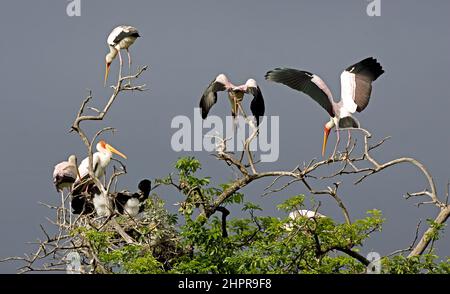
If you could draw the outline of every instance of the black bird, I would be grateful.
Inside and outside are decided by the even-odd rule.
[[[145,179],[139,182],[138,186],[139,192],[131,193],[127,191],[119,192],[115,195],[115,203],[116,209],[119,214],[130,215],[128,216],[134,217],[144,210],[144,206],[143,204],[149,196],[151,189],[151,180]]]

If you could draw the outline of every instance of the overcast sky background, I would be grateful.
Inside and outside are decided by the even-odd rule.
[[[0,207],[0,258],[31,252],[34,248],[24,243],[43,237],[38,226],[53,214],[37,202],[57,203],[60,199],[52,184],[51,175],[54,165],[74,152],[81,159],[87,155],[77,134],[67,133],[88,87],[94,94],[93,106],[102,107],[111,91],[103,87],[104,56],[107,52],[106,38],[114,26],[125,23],[136,26],[142,36],[131,49],[135,65],[149,65],[151,69],[141,77],[151,90],[144,93],[127,93],[118,98],[104,122],[84,125],[91,133],[106,125],[119,129],[114,136],[105,136],[110,143],[128,155],[128,174],[121,179],[120,187],[134,190],[139,179],[162,177],[173,171],[173,164],[179,156],[196,155],[204,165],[201,174],[210,176],[219,184],[233,179],[234,174],[223,162],[219,162],[205,152],[177,153],[171,150],[170,140],[174,130],[169,125],[175,115],[193,116],[202,91],[218,73],[224,72],[237,84],[252,76],[259,82],[265,98],[267,116],[280,116],[280,156],[278,162],[261,165],[262,170],[290,170],[300,163],[320,156],[323,126],[328,119],[326,113],[308,97],[285,87],[264,81],[265,72],[275,67],[286,66],[312,71],[325,80],[338,100],[340,92],[339,75],[344,68],[368,56],[378,57],[386,72],[375,84],[370,106],[357,118],[379,139],[389,135],[393,137],[376,155],[381,161],[401,156],[412,156],[422,161],[433,174],[441,197],[450,176],[448,114],[450,107],[448,88],[450,77],[449,1],[382,0],[381,16],[371,18],[366,13],[367,0],[329,1],[249,1],[118,1],[81,1],[81,17],[67,17],[66,10],[67,1],[34,1],[10,0],[1,2],[0,13],[1,34],[0,49],[1,66],[0,147],[0,181],[3,201]],[[404,193],[426,189],[427,182],[414,166],[398,166],[371,177],[359,186],[352,186],[352,178],[345,179],[340,193],[353,219],[364,217],[366,210],[379,208],[387,220],[382,233],[375,233],[362,250],[363,255],[373,250],[384,254],[410,246],[417,222],[438,215],[435,207],[415,207],[416,200],[403,200]],[[243,190],[247,199],[265,207],[261,215],[286,216],[275,207],[289,196],[307,192],[300,184],[283,193],[262,198],[263,189],[271,181],[260,181]],[[335,203],[326,198],[317,198],[322,201],[321,212],[343,222],[343,217]],[[170,211],[175,211],[174,203],[183,199],[175,190],[159,190]],[[436,245],[441,256],[450,256],[450,235],[449,231]],[[212,113],[223,117],[229,113],[229,103],[221,96]],[[18,264],[0,263],[0,273],[14,273]],[[115,61],[110,78],[115,78],[117,66]],[[329,145],[333,146],[335,137],[333,133]]]

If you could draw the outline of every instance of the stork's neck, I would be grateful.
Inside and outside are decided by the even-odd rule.
[[[105,148],[99,148],[98,151],[99,151],[98,154],[100,161],[100,165],[104,168],[110,163],[112,156],[112,155],[111,151],[110,151]]]
[[[106,55],[106,59],[108,63],[112,62],[113,59],[115,59],[118,53],[117,49],[114,47],[110,45],[109,48],[110,52]]]
[[[328,121],[325,125],[325,129],[326,127],[329,131],[330,130],[335,127],[337,123],[334,121],[338,118],[334,117],[331,117],[330,120],[331,121]]]

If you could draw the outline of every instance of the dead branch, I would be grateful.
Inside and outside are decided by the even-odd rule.
[[[258,179],[274,177],[270,185],[266,187],[263,196],[274,193],[280,192],[295,183],[302,182],[309,192],[314,195],[329,195],[336,201],[342,212],[347,223],[351,223],[348,210],[337,193],[340,182],[336,181],[333,185],[321,190],[314,190],[308,182],[307,178],[315,178],[314,173],[320,169],[336,165],[340,165],[339,169],[328,176],[323,177],[319,179],[334,179],[341,176],[350,175],[362,175],[354,184],[357,185],[372,175],[399,164],[408,163],[418,168],[427,180],[429,188],[421,192],[407,193],[406,198],[422,196],[430,198],[430,201],[424,201],[418,204],[432,204],[439,208],[440,212],[434,220],[438,225],[446,222],[450,215],[450,207],[447,202],[448,196],[444,202],[439,199],[434,181],[431,175],[422,163],[413,158],[404,157],[381,163],[372,156],[371,152],[380,148],[390,137],[384,138],[371,146],[369,140],[373,135],[365,129],[349,129],[353,131],[361,132],[364,138],[363,143],[363,151],[361,155],[353,155],[356,151],[356,140],[352,143],[347,144],[346,150],[337,158],[326,159],[318,161],[312,160],[307,164],[303,164],[303,168],[298,167],[290,171],[280,171],[258,172],[254,166],[252,152],[248,146],[258,133],[252,121],[247,118],[243,112],[245,120],[253,130],[252,134],[247,138],[244,150],[239,158],[235,157],[233,153],[225,150],[226,140],[222,139],[221,144],[217,150],[216,157],[240,171],[241,175],[236,179],[219,195],[213,201],[209,206],[205,206],[205,217],[210,218],[224,202],[235,193]],[[411,249],[410,256],[421,255],[431,242],[428,236],[434,232],[431,226],[421,237],[415,248]],[[283,178],[292,178],[287,183],[278,188],[272,188]],[[247,154],[249,165],[243,163],[244,154]],[[357,163],[367,165],[361,168],[357,167]],[[350,251],[346,254],[354,254]]]

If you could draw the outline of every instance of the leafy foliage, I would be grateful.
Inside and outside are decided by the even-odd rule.
[[[186,197],[179,210],[185,219],[180,221],[165,210],[163,201],[155,195],[147,201],[143,219],[134,226],[132,232],[140,244],[126,244],[119,248],[114,248],[111,241],[115,236],[110,232],[100,232],[92,230],[76,232],[85,235],[97,252],[101,263],[113,273],[268,273],[282,274],[289,273],[364,273],[367,269],[359,252],[365,241],[376,232],[381,231],[384,220],[380,210],[370,210],[364,218],[356,220],[351,224],[339,223],[328,217],[299,217],[295,219],[264,216],[264,212],[257,204],[244,202],[244,195],[236,192],[226,204],[235,203],[241,204],[243,217],[228,219],[225,225],[228,234],[224,234],[224,217],[220,218],[218,213],[208,218],[192,217],[206,203],[210,203],[225,189],[229,187],[227,183],[214,187],[210,187],[210,178],[195,175],[201,168],[200,162],[194,158],[182,158],[174,165],[178,172],[176,182],[171,176],[157,182],[168,185],[175,185]],[[408,273],[450,273],[450,260],[438,261],[437,255],[427,254],[420,257],[407,258],[401,255],[382,259],[382,272],[399,274]],[[278,209],[287,212],[304,208],[305,195],[296,195],[278,205]],[[431,238],[437,239],[442,228],[436,227],[436,233]],[[127,219],[119,220],[123,225]]]

